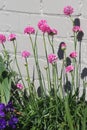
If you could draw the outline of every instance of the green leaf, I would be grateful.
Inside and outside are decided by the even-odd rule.
[[[10,95],[11,83],[11,79],[8,80],[8,78],[5,78],[1,84],[0,82],[0,89],[1,97],[1,101],[2,103],[7,104],[8,103],[10,99]]]
[[[0,54],[0,76],[5,69],[4,61],[3,60],[1,56]]]

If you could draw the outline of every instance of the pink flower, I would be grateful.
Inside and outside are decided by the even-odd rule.
[[[66,49],[66,43],[62,43],[61,45],[61,49],[64,50]]]
[[[40,20],[38,23],[38,27],[41,31],[42,26],[48,23],[47,22],[46,20]]]
[[[50,29],[49,25],[48,25],[46,20],[40,20],[38,23],[38,28],[44,33],[49,33],[50,31]]]
[[[74,70],[74,66],[70,65],[65,68],[66,73],[69,72],[73,71]]]
[[[16,35],[14,34],[10,34],[8,37],[9,42],[10,41],[12,41],[16,40]]]
[[[49,54],[48,57],[48,62],[52,64],[52,63],[56,62],[58,58],[56,54]]]
[[[5,35],[1,34],[0,35],[0,43],[3,44],[6,40],[6,39]]]
[[[25,28],[24,31],[24,35],[25,33],[28,34],[35,34],[35,29],[33,27],[29,26]]]
[[[23,85],[20,83],[19,83],[16,85],[18,89],[22,90],[23,89]]]
[[[58,33],[56,29],[51,29],[51,27],[48,33],[50,35],[57,35],[57,33]]]
[[[72,30],[74,31],[72,32],[77,32],[82,31],[80,27],[81,26],[74,26]]]
[[[77,52],[75,51],[73,52],[71,52],[70,55],[71,58],[76,58],[77,56]]]
[[[30,52],[29,52],[25,50],[25,51],[22,52],[22,57],[27,58],[30,56]]]
[[[64,14],[70,16],[73,12],[74,9],[70,6],[68,6],[64,7],[64,11],[63,9]]]

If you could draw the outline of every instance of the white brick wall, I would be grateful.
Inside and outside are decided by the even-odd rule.
[[[74,10],[74,15],[72,15],[76,18],[80,18],[81,28],[83,29],[85,36],[84,34],[84,39],[82,45],[82,62],[83,66],[86,66],[87,64],[87,22],[87,0],[0,0],[0,33],[3,33],[7,35],[12,32],[12,33],[16,33],[18,38],[17,37],[18,45],[18,52],[20,52],[24,49],[29,49],[31,53],[32,54],[31,46],[29,41],[28,37],[23,34],[24,27],[28,26],[26,25],[31,25],[35,27],[36,30],[37,28],[37,24],[40,19],[46,19],[51,26],[57,29],[59,33],[55,40],[55,49],[57,52],[58,46],[62,41],[67,42],[68,46],[68,53],[70,52],[70,48],[72,48],[72,37],[71,39],[72,33],[72,26],[71,22],[68,18],[63,15],[63,10],[64,6],[69,5],[73,6]],[[43,69],[45,64],[44,57],[43,42],[41,37],[39,34],[38,41],[38,46],[40,62],[43,67],[42,67]],[[34,55],[31,55],[31,57],[29,61],[29,64],[31,76],[32,76],[32,68],[34,63],[33,56]],[[11,53],[13,50],[11,44],[7,42],[6,46]],[[23,69],[21,60],[20,53],[17,54],[20,56],[18,56],[20,63],[21,69]],[[48,49],[48,50],[50,54],[50,49],[48,43],[47,45]],[[23,70],[22,72],[24,76],[25,74],[25,70]]]

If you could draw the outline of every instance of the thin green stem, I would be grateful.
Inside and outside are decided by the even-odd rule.
[[[52,37],[52,41],[51,43],[50,36],[48,34],[48,40],[51,46],[53,54],[54,52],[55,54],[53,43],[53,35]]]
[[[36,37],[35,40],[35,46],[31,37],[31,35],[29,35],[29,38],[31,42],[33,52],[34,56],[34,58],[37,70],[39,81],[41,89],[41,91],[42,97],[44,95],[43,86],[42,80],[41,71],[39,65],[38,59],[37,46],[36,42],[37,38]],[[37,37],[37,35],[35,36]]]
[[[47,48],[46,46],[45,35],[43,34],[44,47],[46,56],[47,63],[48,69],[48,79],[49,77],[48,81],[48,85],[51,90],[51,83],[50,79],[51,81],[50,70],[48,59]]]
[[[30,77],[29,73],[28,64],[27,58],[25,58],[25,64],[27,75],[27,82],[29,90],[29,94],[31,94],[31,84]]]
[[[17,55],[17,45],[16,47],[14,40],[13,42],[14,52],[16,64],[18,71],[22,81],[24,87],[25,87],[25,83],[24,83],[20,69],[18,64]]]

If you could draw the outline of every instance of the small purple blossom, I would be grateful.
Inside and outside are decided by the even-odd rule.
[[[0,103],[0,130],[3,130],[7,128],[13,128],[11,129],[16,128],[16,126],[18,122],[18,117],[17,119],[15,112],[14,114],[14,109],[13,105],[11,101],[9,101],[7,105],[5,105],[2,103]]]
[[[5,105],[2,103],[0,103],[0,111],[3,111],[5,109]]]
[[[10,100],[6,106],[5,105],[5,109],[8,113],[9,111],[13,112],[14,110],[14,109],[13,105],[11,101]]]
[[[5,117],[5,112],[4,111],[0,111],[0,118],[3,117]]]
[[[6,120],[2,118],[0,118],[0,130],[4,130],[6,127]]]
[[[16,129],[16,125],[18,122],[18,118],[14,116],[13,117],[12,116],[8,122],[9,126],[14,129],[15,127]]]

